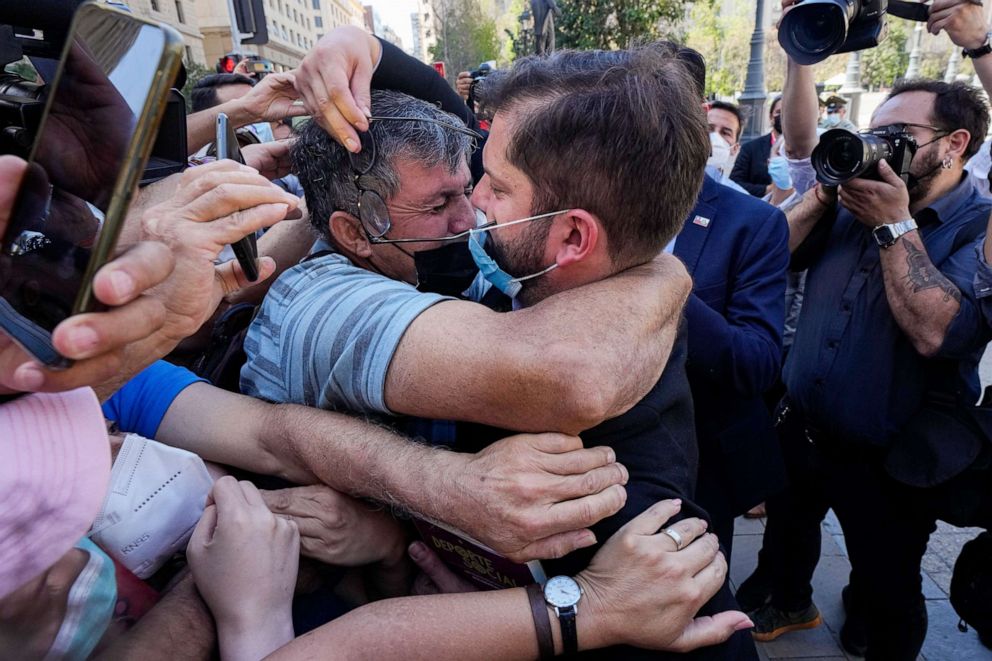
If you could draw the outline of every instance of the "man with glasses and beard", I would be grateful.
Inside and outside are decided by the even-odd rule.
[[[771,640],[788,631],[816,626],[821,621],[811,598],[810,582],[819,554],[819,525],[828,508],[834,508],[843,528],[853,571],[843,597],[848,614],[840,639],[848,651],[874,659],[912,660],[919,654],[926,632],[926,612],[921,587],[920,564],[937,516],[927,491],[903,485],[916,479],[905,468],[937,476],[960,460],[942,430],[940,441],[927,449],[909,445],[920,438],[921,421],[936,402],[971,407],[979,398],[977,366],[988,337],[980,318],[972,284],[977,268],[977,239],[984,233],[992,203],[982,198],[962,168],[979,147],[989,125],[988,110],[978,90],[961,83],[915,80],[897,85],[872,116],[871,128],[907,133],[916,145],[907,175],[908,186],[886,161],[878,164],[878,179],[855,178],[834,189],[816,185],[788,215],[794,269],[809,268],[805,302],[783,374],[788,393],[780,417],[780,432],[793,486],[768,502],[768,521],[758,570],[737,592],[745,608],[760,607],[754,614],[756,639]],[[787,85],[815,96],[811,70],[792,64]],[[807,126],[789,124],[790,144],[815,141],[814,117]]]

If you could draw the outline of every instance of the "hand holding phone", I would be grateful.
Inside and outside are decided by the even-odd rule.
[[[215,145],[218,159],[229,159],[241,164],[246,163],[241,153],[234,127],[230,123],[228,117],[225,113],[219,113],[217,117],[217,123]],[[250,234],[230,245],[246,277],[252,282],[258,281],[259,277],[257,262],[257,242],[254,234]]]
[[[72,22],[58,70],[46,90],[46,106],[8,223],[0,241],[0,328],[47,367],[66,368],[72,363],[65,351],[77,354],[76,347],[56,347],[53,330],[69,317],[99,310],[105,301],[94,295],[94,276],[112,258],[131,195],[148,158],[167,97],[181,60],[182,38],[171,28],[142,20],[106,5],[89,2],[80,5]]]

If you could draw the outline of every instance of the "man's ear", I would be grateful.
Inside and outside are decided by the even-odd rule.
[[[741,146],[741,144],[739,140],[738,140],[730,150],[731,156],[735,156],[739,153]]]
[[[371,246],[358,218],[344,211],[335,211],[328,221],[330,234],[336,246],[350,257],[369,258],[372,252]]]
[[[581,209],[572,209],[556,219],[549,235],[549,241],[553,248],[555,256],[555,261],[560,268],[589,259],[596,251],[601,241],[605,240],[599,221],[590,213]]]
[[[952,132],[948,136],[950,149],[948,154],[963,160],[965,151],[969,144],[971,139],[970,132],[964,129],[959,129]]]

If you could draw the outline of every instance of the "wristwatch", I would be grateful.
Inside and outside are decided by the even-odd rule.
[[[876,227],[872,230],[873,237],[878,245],[882,248],[886,248],[890,247],[896,243],[899,237],[918,228],[915,220],[911,218],[906,220],[888,224],[883,224]]]
[[[992,32],[986,34],[986,40],[984,44],[974,49],[962,49],[962,57],[976,59],[984,56],[992,52]]]
[[[566,654],[573,654],[577,652],[577,634],[576,625],[577,605],[582,595],[582,589],[573,578],[566,576],[555,576],[548,580],[544,588],[544,597],[547,604],[553,607],[560,623],[564,652]]]

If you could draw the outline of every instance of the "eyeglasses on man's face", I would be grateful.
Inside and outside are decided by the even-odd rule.
[[[391,228],[391,221],[386,203],[377,192],[363,187],[360,182],[361,177],[369,173],[374,166],[377,158],[376,145],[372,131],[359,132],[361,151],[357,153],[348,152],[350,166],[354,174],[354,183],[358,191],[358,203],[359,219],[369,241],[373,243],[410,243],[448,241],[462,238],[466,233],[450,237],[428,238],[390,239],[383,238]],[[369,118],[370,122],[379,121],[426,122],[470,137],[473,141],[472,149],[482,136],[474,131],[454,124],[426,118],[416,117],[374,116]]]

